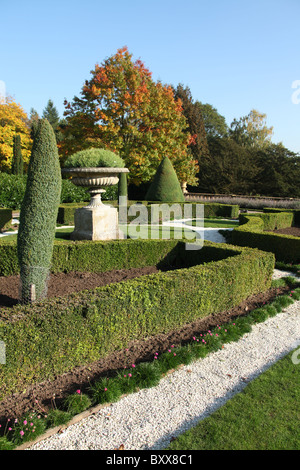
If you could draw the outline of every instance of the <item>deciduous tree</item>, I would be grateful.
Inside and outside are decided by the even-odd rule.
[[[86,81],[79,98],[75,96],[72,103],[65,102],[66,109],[65,113],[66,121],[63,131],[65,137],[60,149],[63,157],[75,151],[90,147],[105,147],[120,154],[130,171],[129,176],[129,181],[138,185],[142,182],[150,181],[157,169],[161,160],[166,156],[170,158],[180,181],[186,181],[195,182],[195,176],[198,170],[197,163],[187,150],[191,135],[185,132],[187,123],[182,111],[182,102],[174,98],[172,87],[152,80],[151,73],[140,60],[133,61],[128,49],[124,47],[115,54],[91,71],[92,78]]]
[[[32,145],[32,141],[30,137],[30,129],[28,123],[28,118],[26,113],[19,103],[18,105],[12,98],[8,97],[0,104],[0,171],[8,171],[11,169],[13,154],[13,140],[15,134],[19,134],[21,139],[21,144],[23,159],[25,164],[28,164]]]
[[[264,148],[270,144],[273,133],[273,127],[267,127],[266,122],[266,114],[260,112],[254,109],[253,108],[248,115],[240,118],[239,120],[235,119],[231,124],[229,133],[231,137],[238,143],[243,146]]]

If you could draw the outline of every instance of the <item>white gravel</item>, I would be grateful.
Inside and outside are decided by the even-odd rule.
[[[62,432],[54,435],[30,447],[31,450],[116,450],[122,445],[125,450],[162,450],[170,443],[170,439],[190,428],[221,406],[237,393],[242,391],[247,384],[278,360],[300,344],[300,301],[297,301],[276,316],[254,326],[251,332],[245,335],[237,342],[225,344],[223,349],[178,370],[162,379],[158,386],[148,389],[144,389],[102,409],[98,412],[69,427]],[[274,278],[289,274],[274,270]]]

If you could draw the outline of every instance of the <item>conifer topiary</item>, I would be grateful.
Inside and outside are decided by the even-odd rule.
[[[185,200],[180,184],[175,171],[173,167],[171,162],[168,157],[164,157],[159,166],[152,182],[149,188],[145,197],[145,200],[150,201],[173,202],[184,202]]]
[[[124,197],[128,197],[127,177],[127,174],[125,173],[121,173],[119,174],[118,191],[118,197],[122,196]]]
[[[50,123],[45,119],[40,119],[35,128],[33,145],[28,170],[26,190],[20,213],[20,221],[17,244],[22,291],[21,297],[23,302],[34,300],[31,293],[34,292],[36,301],[46,296],[47,280],[50,268],[54,241],[58,208],[60,202],[61,186],[61,172],[55,135]]]
[[[12,166],[11,173],[15,175],[23,175],[23,161],[21,147],[21,138],[19,134],[15,134],[13,140],[13,151]]]

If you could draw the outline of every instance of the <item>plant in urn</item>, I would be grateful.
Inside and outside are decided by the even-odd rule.
[[[92,148],[78,152],[67,158],[61,173],[70,176],[73,183],[78,186],[86,187],[91,195],[91,201],[87,206],[76,210],[74,218],[75,224],[75,228],[71,235],[72,240],[103,240],[124,238],[123,232],[119,229],[118,220],[118,213],[117,209],[102,202],[101,198],[101,194],[105,192],[105,187],[117,184],[119,180],[119,173],[129,173],[124,162],[119,156],[112,152],[104,149]]]

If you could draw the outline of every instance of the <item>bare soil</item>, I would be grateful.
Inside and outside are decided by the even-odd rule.
[[[19,418],[29,411],[42,408],[46,411],[50,409],[55,405],[59,407],[65,397],[79,389],[83,392],[87,391],[91,383],[104,375],[110,376],[115,371],[134,363],[152,360],[156,352],[161,353],[173,344],[180,345],[191,340],[193,336],[198,335],[219,324],[226,323],[232,318],[242,315],[272,300],[279,294],[286,292],[288,288],[271,289],[267,292],[252,296],[236,307],[228,311],[220,312],[182,327],[167,334],[162,334],[139,341],[132,341],[126,350],[118,351],[100,360],[82,367],[77,367],[67,373],[58,376],[54,378],[31,386],[21,394],[12,394],[0,403],[0,424],[6,423],[7,419]],[[48,289],[48,297],[65,296],[72,292],[90,289],[99,286],[158,272],[157,267],[149,267],[140,269],[118,270],[99,274],[82,272],[51,274]],[[9,277],[0,277],[0,307],[10,307],[18,303],[19,281],[19,275]],[[37,409],[36,399],[39,405]]]
[[[296,237],[300,237],[300,227],[296,226],[292,227],[290,227],[279,229],[273,230],[272,232],[274,233],[286,235],[291,235]]]

